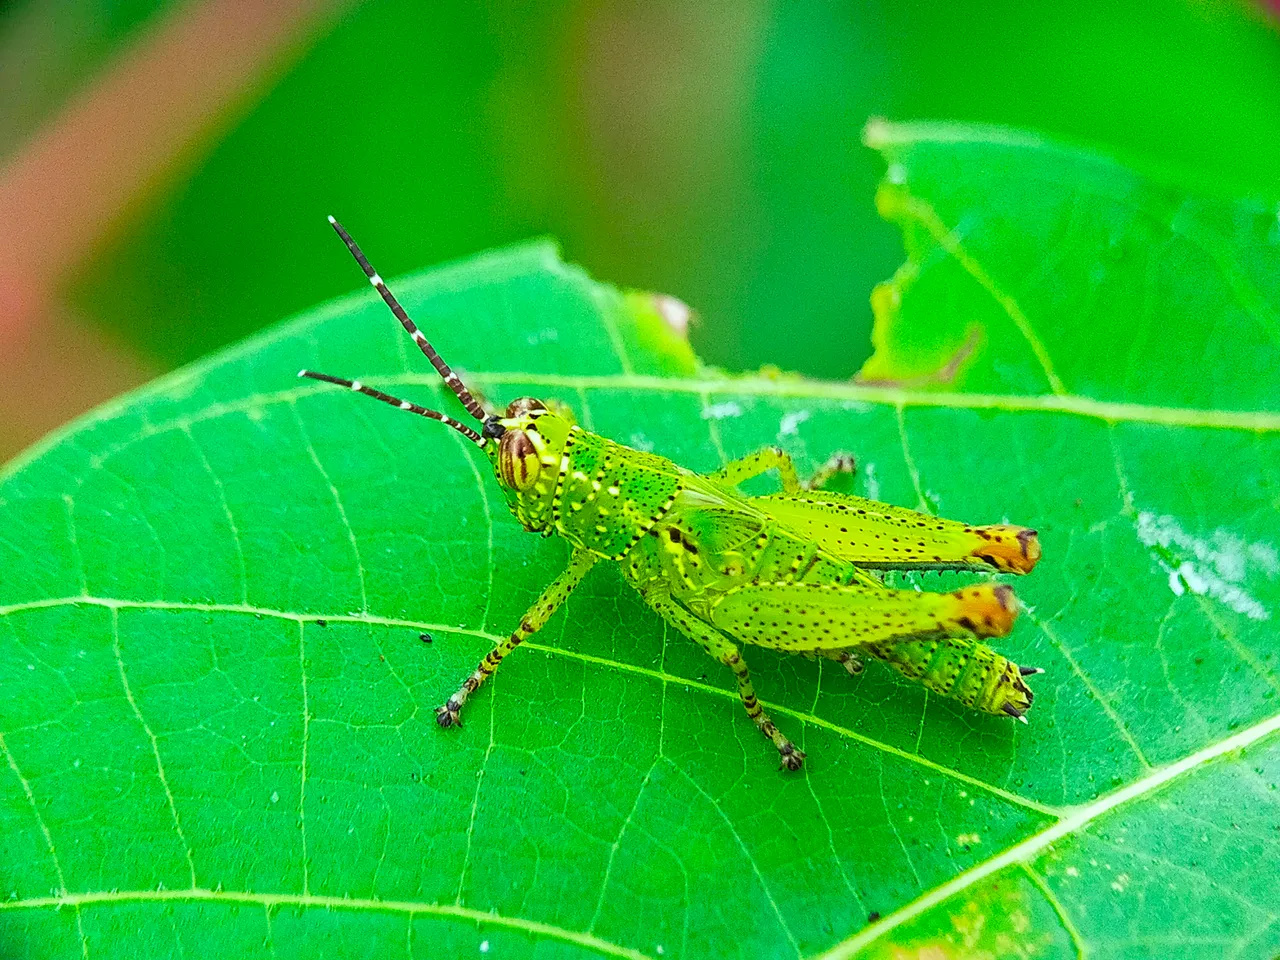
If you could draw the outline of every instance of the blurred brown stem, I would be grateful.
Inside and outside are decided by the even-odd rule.
[[[263,81],[342,5],[342,0],[204,0],[180,5],[155,20],[0,168],[0,462],[58,423],[154,374],[150,364],[126,347],[80,324],[61,296],[62,285],[120,223],[132,206],[211,139],[239,106],[243,108],[264,85]]]

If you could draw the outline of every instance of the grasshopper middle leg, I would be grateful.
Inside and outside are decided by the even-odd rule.
[[[736,486],[745,481],[773,469],[777,470],[784,493],[797,493],[805,489],[819,489],[836,474],[853,472],[855,465],[853,457],[845,453],[835,453],[806,483],[800,480],[792,457],[779,447],[768,447],[725,464],[720,470],[708,475],[709,479],[731,486]]]
[[[641,591],[645,601],[666,620],[687,636],[696,641],[712,656],[731,669],[736,676],[739,696],[747,713],[764,736],[771,740],[779,752],[782,768],[793,771],[800,770],[806,755],[781,733],[761,705],[755,693],[748,668],[736,645],[714,626],[701,619],[671,598],[665,591],[650,589]]]
[[[490,676],[496,671],[505,657],[521,643],[544,625],[596,562],[597,556],[585,550],[577,549],[573,552],[568,568],[550,584],[521,620],[516,630],[506,639],[497,644],[480,662],[473,672],[447,702],[436,710],[437,721],[441,727],[461,726],[460,711],[470,695]]]

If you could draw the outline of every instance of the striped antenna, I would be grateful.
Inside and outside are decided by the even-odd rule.
[[[359,247],[345,229],[332,215],[327,219],[347,247],[373,286],[378,292],[391,311],[410,335],[441,377],[473,417],[483,422],[489,419],[489,415],[475,399],[457,375],[441,357],[413,322],[369,262]]]
[[[447,415],[395,397],[365,385],[357,380],[349,380],[304,369],[298,372],[299,377],[312,379],[344,387],[418,415],[441,422],[460,432],[479,447],[485,447],[487,440],[478,433],[466,425]]]

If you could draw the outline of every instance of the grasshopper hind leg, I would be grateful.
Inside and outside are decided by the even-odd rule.
[[[668,622],[687,636],[699,643],[707,653],[731,669],[736,677],[739,696],[748,715],[763,735],[771,741],[779,752],[781,769],[800,771],[806,755],[781,733],[761,705],[755,693],[747,665],[737,648],[722,632],[673,600],[665,591],[652,588],[640,590],[646,602]]]
[[[844,657],[864,654],[883,660],[900,673],[939,694],[985,713],[1021,719],[1032,704],[1033,694],[1023,678],[1041,672],[1035,667],[1021,668],[987,646],[981,639],[1008,635],[1019,610],[1011,589],[1004,584],[982,584],[947,593],[916,592],[853,584],[778,582],[744,584],[727,592],[710,611],[711,622],[738,641],[795,653],[811,652],[845,662],[846,669],[857,666]]]

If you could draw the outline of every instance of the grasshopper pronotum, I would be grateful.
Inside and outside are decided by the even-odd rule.
[[[298,374],[347,388],[452,427],[486,453],[512,512],[528,531],[563,536],[573,547],[568,567],[544,591],[509,637],[496,645],[436,714],[441,727],[457,726],[466,701],[518,645],[541,628],[598,560],[613,560],[651,608],[734,672],[746,713],[779,750],[783,768],[799,770],[805,757],[777,728],[759,703],[738,644],[745,643],[840,661],[851,674],[862,671],[861,654],[876,657],[935,692],[981,711],[1024,720],[1034,697],[1022,678],[1042,670],[1014,665],[980,640],[1007,635],[1019,608],[1010,586],[983,584],[945,593],[889,589],[874,570],[989,570],[1026,574],[1041,556],[1036,531],[1011,525],[973,526],[866,499],[817,490],[827,478],[852,464],[840,456],[804,485],[789,455],[773,447],[729,463],[713,474],[698,475],[660,456],[628,448],[577,426],[567,415],[531,397],[512,400],[503,415],[488,413],[419,331],[347,232],[331,217],[330,222],[382,298],[480,429],[354,381],[305,370]],[[783,490],[778,494],[747,497],[736,486],[769,470],[777,470]]]

